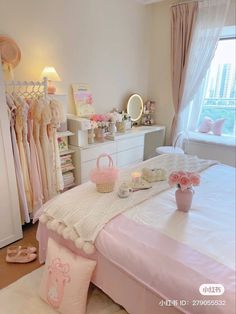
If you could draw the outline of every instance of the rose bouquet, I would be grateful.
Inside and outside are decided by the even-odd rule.
[[[95,114],[90,117],[91,123],[92,124],[95,126],[95,125],[99,128],[107,128],[109,124],[107,115],[101,114]]]
[[[183,191],[187,189],[189,189],[193,187],[191,186],[198,186],[200,183],[200,176],[198,173],[194,172],[177,171],[173,171],[169,176],[168,182],[170,186],[176,186]]]

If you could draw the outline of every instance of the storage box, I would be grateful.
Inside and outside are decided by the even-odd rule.
[[[68,123],[68,127],[70,131],[74,133],[78,130],[84,131],[85,130],[91,129],[91,125],[90,120],[85,118],[81,118],[77,116],[70,114],[68,114],[67,117]]]
[[[88,130],[83,131],[79,130],[75,131],[72,132],[76,135],[74,135],[70,136],[69,139],[69,144],[71,145],[83,147],[88,145]]]

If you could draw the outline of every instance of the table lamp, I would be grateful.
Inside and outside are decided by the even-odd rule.
[[[48,94],[55,94],[56,90],[56,87],[51,83],[57,81],[61,81],[61,80],[54,67],[45,67],[42,72],[41,75],[41,77],[46,77],[48,80]]]

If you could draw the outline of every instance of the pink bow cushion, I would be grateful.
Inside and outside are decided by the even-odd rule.
[[[198,131],[202,133],[209,133],[211,130],[215,136],[216,135],[220,136],[222,132],[222,130],[224,123],[225,119],[223,118],[219,119],[215,121],[208,117],[204,117],[203,121],[202,122],[199,127]]]

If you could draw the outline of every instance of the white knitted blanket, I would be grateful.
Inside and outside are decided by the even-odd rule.
[[[113,192],[109,193],[98,193],[94,184],[90,182],[86,183],[68,191],[58,196],[46,203],[43,207],[43,213],[40,217],[40,222],[47,223],[47,227],[59,233],[66,239],[70,239],[75,242],[76,246],[82,249],[87,253],[92,253],[94,249],[94,242],[98,234],[102,229],[112,218],[165,190],[170,188],[167,181],[161,181],[152,183],[152,188],[131,193],[129,197],[124,199],[118,197],[117,192],[119,185],[122,181],[130,179],[132,171],[141,171],[142,168],[160,168],[165,169],[168,176],[171,171],[178,170],[191,171],[200,172],[217,162],[213,161],[199,159],[195,156],[183,155],[175,155],[171,154],[158,156],[122,171],[119,179]]]

